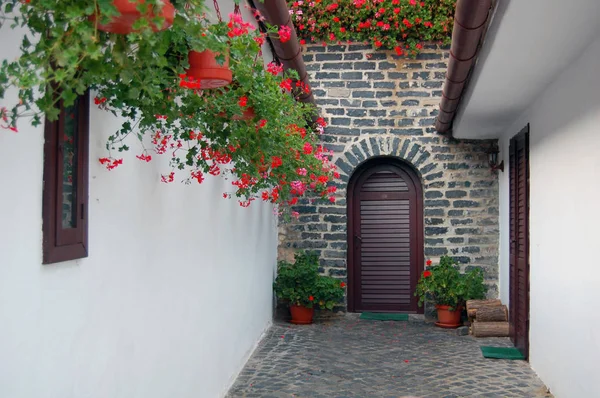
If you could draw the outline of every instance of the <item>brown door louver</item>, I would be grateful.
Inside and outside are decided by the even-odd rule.
[[[524,356],[528,358],[529,336],[529,207],[529,125],[511,139],[509,151],[510,175],[510,275],[510,309],[509,313],[511,338],[515,346],[522,352]]]
[[[348,233],[351,248],[349,282],[349,306],[351,311],[408,312],[418,312],[417,303],[413,294],[423,261],[422,252],[422,202],[420,184],[407,170],[392,164],[379,164],[362,172],[352,185],[351,202],[351,228]]]

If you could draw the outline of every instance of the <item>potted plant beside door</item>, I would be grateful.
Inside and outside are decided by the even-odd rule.
[[[457,261],[448,256],[442,256],[438,265],[432,265],[431,259],[427,261],[427,265],[418,282],[415,293],[419,298],[418,302],[420,306],[426,301],[434,302],[437,311],[438,319],[437,326],[445,328],[455,328],[461,325],[462,309],[467,299],[484,299],[487,288],[483,282],[483,273],[481,269],[475,268],[465,273],[460,272]]]
[[[315,307],[330,310],[344,297],[344,291],[345,283],[333,277],[319,275],[319,256],[313,252],[300,251],[295,254],[295,262],[291,263],[284,261],[279,262],[277,278],[273,285],[276,296],[281,300],[289,304],[291,316],[291,322],[295,324],[312,324]]]

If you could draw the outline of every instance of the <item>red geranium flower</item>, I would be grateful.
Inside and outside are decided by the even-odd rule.
[[[427,267],[428,266],[431,266],[432,262],[432,260],[428,259],[426,262]]]
[[[432,271],[427,271],[429,270],[425,271],[424,270],[423,277],[425,278],[430,277],[432,273],[430,272]]]
[[[312,295],[310,296],[309,297],[309,301],[314,301],[314,297]]]
[[[346,285],[346,283],[342,282],[340,283],[340,287],[344,288]]]

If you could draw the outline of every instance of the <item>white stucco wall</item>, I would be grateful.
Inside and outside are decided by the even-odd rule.
[[[600,351],[600,318],[595,308],[600,299],[600,271],[597,248],[600,240],[600,213],[598,209],[600,194],[600,97],[598,78],[600,67],[600,36],[556,78],[502,137],[503,158],[507,163],[509,139],[529,122],[530,126],[530,328],[530,363],[557,398],[600,397],[600,385],[597,380]],[[508,169],[500,176],[501,212],[501,246],[500,291],[502,300],[508,303],[509,281],[508,250],[509,245]]]
[[[168,170],[166,158],[146,163],[134,158],[140,151],[133,138],[130,152],[124,155],[124,164],[110,173],[96,160],[106,155],[103,144],[119,122],[92,104],[90,142],[89,258],[42,266],[42,196],[43,128],[33,128],[22,123],[18,134],[5,130],[0,131],[0,398],[112,398],[217,397],[224,394],[272,319],[272,284],[276,262],[276,226],[271,206],[255,202],[248,209],[240,208],[236,201],[222,199],[222,192],[231,191],[231,183],[208,175],[203,185],[161,184],[159,174]],[[19,35],[4,27],[0,32],[0,55],[10,59],[17,56]]]

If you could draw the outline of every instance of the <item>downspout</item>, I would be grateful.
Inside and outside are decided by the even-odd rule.
[[[438,133],[444,134],[450,131],[460,101],[464,92],[464,89],[476,60],[480,43],[486,29],[493,0],[457,0],[447,74],[442,94],[442,99],[440,103],[439,112],[435,126]]]
[[[259,0],[255,2],[250,0],[250,5],[256,8],[265,19],[268,24],[276,26],[288,26],[291,30],[291,39],[283,43],[275,36],[268,37],[274,51],[274,55],[278,58],[285,69],[293,69],[297,71],[300,80],[309,88],[309,77],[302,56],[302,50],[298,40],[296,32],[290,16],[288,7],[285,0]],[[303,92],[296,98],[301,102],[315,104],[315,100],[312,91],[308,93]]]

